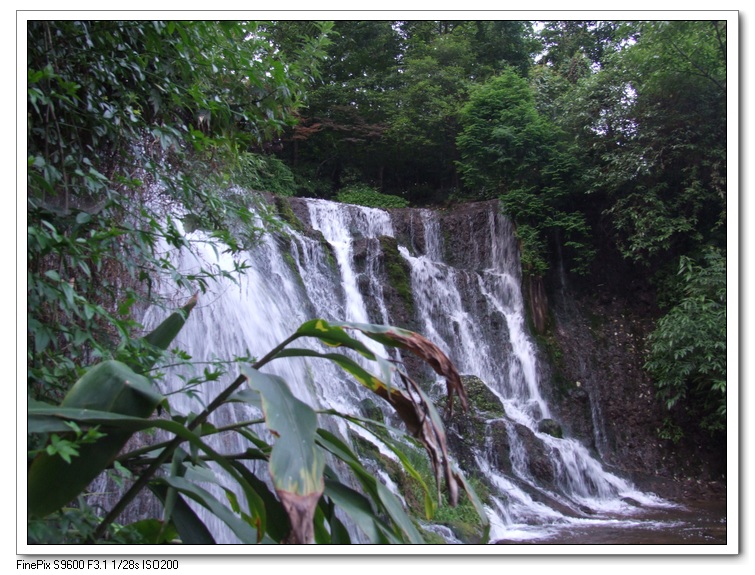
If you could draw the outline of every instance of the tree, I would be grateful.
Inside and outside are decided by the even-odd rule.
[[[396,68],[400,52],[397,34],[389,21],[341,21],[335,23],[323,70],[323,81],[310,88],[307,107],[301,111],[301,120],[297,127],[288,133],[293,145],[285,155],[296,167],[301,179],[322,179],[328,183],[322,194],[329,196],[341,186],[361,181],[371,183],[378,180],[389,158],[380,141],[386,129],[390,94],[395,84]],[[286,22],[282,30],[299,24]]]
[[[695,417],[701,428],[712,433],[719,433],[726,430],[726,342],[727,338],[726,309],[726,253],[713,248],[704,253],[704,263],[699,263],[686,256],[680,257],[678,275],[681,281],[680,294],[675,304],[658,322],[656,328],[648,339],[650,350],[645,366],[654,378],[658,396],[669,410],[680,407]]]
[[[561,125],[574,136],[581,149],[588,150],[587,190],[603,208],[603,215],[613,228],[612,239],[624,257],[654,268],[710,242],[722,245],[725,220],[726,115],[725,108],[725,26],[709,22],[651,22],[638,24],[634,41],[604,58],[600,70],[580,80],[564,102],[567,111]]]
[[[589,229],[582,213],[572,210],[570,199],[579,192],[579,166],[561,139],[558,128],[538,112],[532,90],[527,81],[510,69],[475,89],[461,112],[461,130],[457,140],[461,158],[459,165],[466,186],[482,197],[500,196],[504,209],[517,223],[517,235],[522,242],[522,261],[525,272],[532,276],[542,276],[548,267],[549,243],[554,240],[553,234],[559,232],[565,245],[574,251],[575,267],[582,267],[592,254],[587,240]]]
[[[138,327],[130,318],[132,308],[150,297],[150,285],[164,275],[179,283],[204,285],[212,273],[207,269],[183,278],[155,247],[161,238],[176,248],[185,243],[177,227],[177,216],[207,230],[236,251],[257,238],[247,200],[228,191],[228,178],[243,156],[260,150],[294,120],[293,112],[303,101],[301,78],[311,76],[324,46],[328,25],[322,25],[320,36],[300,40],[298,57],[286,62],[267,40],[263,29],[252,22],[196,22],[32,21],[28,23],[28,133],[28,390],[33,397],[58,397],[77,379],[81,366],[108,355],[116,342]],[[231,222],[241,226],[239,235],[229,233]]]
[[[330,48],[326,71],[327,81],[312,91],[309,108],[303,112],[302,121],[289,135],[293,143],[287,157],[301,175],[311,179],[312,175],[330,180],[331,188],[360,183],[419,202],[442,202],[459,184],[454,162],[458,159],[455,141],[458,130],[457,114],[467,97],[469,85],[483,81],[509,64],[526,74],[534,47],[529,22],[430,21],[345,21],[336,23],[337,36]],[[317,190],[324,195],[332,195],[332,190]]]

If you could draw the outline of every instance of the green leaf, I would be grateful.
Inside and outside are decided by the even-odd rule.
[[[423,539],[407,514],[398,498],[371,473],[367,471],[359,460],[342,440],[327,430],[319,429],[317,441],[323,447],[345,463],[352,469],[363,488],[392,520],[402,538],[411,543],[424,543]]]
[[[467,397],[459,375],[457,369],[446,355],[434,344],[423,336],[414,332],[391,326],[344,322],[337,325],[343,328],[356,329],[372,339],[384,345],[401,348],[411,352],[422,359],[431,366],[436,373],[445,377],[447,381],[447,405],[449,412],[452,411],[454,394],[459,394],[463,409],[467,410]]]
[[[259,515],[265,520],[261,520],[259,527],[260,531],[268,534],[274,540],[279,542],[284,540],[290,531],[290,525],[287,519],[287,515],[281,503],[269,489],[266,483],[253,474],[244,464],[238,461],[231,461],[230,463],[254,490],[258,496],[265,513]]]
[[[491,527],[488,517],[483,504],[474,489],[469,483],[464,475],[455,468],[454,473],[457,480],[462,486],[473,505],[477,513],[483,528],[482,538],[481,536],[480,544],[487,544],[489,540],[490,529]]]
[[[28,508],[31,515],[44,516],[58,509],[70,501],[85,489],[88,484],[114,460],[130,436],[132,431],[103,427],[101,431],[107,435],[92,443],[80,445],[79,456],[74,464],[48,452],[40,453],[31,464],[28,475]],[[164,399],[152,386],[146,378],[136,373],[124,364],[110,360],[90,368],[74,385],[64,399],[60,407],[62,410],[85,411],[91,410],[140,418],[147,418]],[[34,432],[36,421],[33,416],[33,411],[45,410],[45,406],[35,403],[29,403],[29,432]],[[49,489],[49,480],[52,476],[56,478],[57,489]],[[44,417],[47,430],[52,426]]]
[[[324,494],[329,498],[344,512],[352,519],[358,528],[362,530],[373,544],[381,544],[390,542],[378,527],[380,520],[375,514],[369,501],[365,496],[335,480],[326,479]]]
[[[245,521],[217,500],[212,494],[201,487],[181,477],[172,476],[153,480],[157,483],[162,483],[177,490],[195,501],[207,509],[216,517],[225,523],[240,539],[242,543],[249,544],[253,544],[258,542],[258,532],[254,529]]]
[[[137,367],[142,371],[145,372],[151,369],[159,358],[161,354],[160,352],[167,350],[170,345],[183,327],[191,311],[196,305],[198,298],[198,294],[194,294],[184,306],[170,314],[158,327],[144,337],[143,341],[154,348],[155,352],[147,354],[147,360]],[[137,366],[132,365],[136,370]]]
[[[324,319],[315,319],[304,323],[299,328],[296,333],[300,336],[305,336],[314,337],[326,344],[333,347],[345,346],[358,352],[368,359],[374,359],[374,353],[361,342],[351,337],[340,327],[332,325]]]
[[[152,518],[138,521],[124,526],[119,532],[119,536],[122,537],[133,532],[140,543],[156,545],[161,545],[171,543],[179,533],[171,526],[167,526],[157,519]]]
[[[284,380],[276,376],[264,374],[246,365],[241,371],[248,379],[249,386],[259,392],[262,398],[262,406],[267,425],[278,438],[273,447],[270,458],[269,469],[277,493],[290,519],[292,543],[310,543],[314,541],[314,515],[318,500],[323,491],[324,454],[314,441],[317,428],[317,416],[313,409],[292,395]]]

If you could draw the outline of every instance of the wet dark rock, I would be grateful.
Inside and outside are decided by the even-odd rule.
[[[361,272],[364,272],[364,265],[367,257],[369,246],[369,240],[364,238],[354,239],[352,246],[352,255],[356,269]]]
[[[498,420],[490,423],[489,429],[491,458],[494,466],[509,477],[513,474],[513,467],[511,461],[511,445],[506,422],[502,420]]]
[[[497,395],[477,376],[461,375],[462,382],[467,392],[469,409],[466,413],[457,408],[451,415],[444,413],[444,417],[449,447],[453,455],[459,462],[462,468],[468,471],[478,468],[474,459],[474,452],[483,448],[485,444],[489,426],[494,426],[498,421],[489,422],[491,419],[505,417],[504,407]]]
[[[554,420],[549,418],[539,421],[538,426],[538,431],[560,439],[563,438],[563,431],[560,424]]]
[[[293,197],[289,198],[282,198],[278,197],[275,202],[283,202],[288,205],[292,215],[306,228],[311,229],[311,222],[309,214],[309,209],[305,200],[302,198]],[[281,211],[279,206],[279,212]]]
[[[514,426],[516,432],[523,445],[526,455],[526,463],[527,469],[533,478],[541,485],[547,488],[554,489],[555,485],[556,471],[548,448],[529,428],[523,425],[516,423]]]
[[[685,437],[677,444],[659,438],[658,432],[669,413],[656,397],[653,383],[643,368],[647,335],[652,331],[655,319],[647,296],[630,298],[609,289],[586,286],[566,293],[567,298],[551,297],[554,322],[549,336],[540,338],[540,343],[549,342],[550,388],[544,391],[567,436],[575,437],[591,448],[604,464],[648,490],[668,498],[684,498],[683,492],[675,488],[675,477],[695,477],[704,482],[720,479],[725,471],[725,450],[717,449],[709,437],[702,437],[693,421],[685,430]]]

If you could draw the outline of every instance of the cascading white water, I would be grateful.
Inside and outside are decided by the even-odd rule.
[[[537,431],[537,423],[551,414],[541,392],[536,350],[526,328],[518,255],[510,221],[494,210],[489,211],[485,233],[489,246],[470,245],[463,267],[445,264],[441,222],[436,212],[415,209],[409,214],[410,228],[421,227],[423,238],[412,236],[397,248],[410,267],[417,329],[447,353],[461,373],[473,374],[484,380],[505,406],[514,477],[507,477],[488,461],[484,444],[474,452],[479,468],[496,490],[488,509],[495,538],[538,537],[556,525],[567,524],[571,519],[531,497],[522,487],[545,494],[566,509],[588,508],[594,512],[631,513],[635,508],[621,500],[628,497],[644,505],[662,505],[658,498],[638,492],[631,484],[605,471],[584,446],[572,439],[558,439]],[[260,357],[294,332],[300,324],[315,317],[358,322],[393,323],[379,274],[380,236],[396,236],[390,212],[317,200],[306,201],[311,227],[320,232],[328,244],[288,228],[284,237],[268,234],[245,256],[250,268],[234,282],[221,280],[204,295],[176,343],[200,363],[243,355]],[[273,362],[268,370],[285,378],[296,395],[313,406],[357,414],[367,393],[327,361],[298,359]],[[532,431],[552,459],[555,471],[554,485],[542,486],[526,472],[526,455],[514,431],[514,423]],[[184,273],[212,261],[228,271],[234,266],[230,256],[216,253],[209,245],[192,255],[181,252],[179,265]],[[367,254],[360,270],[355,263],[354,244],[357,239],[367,241]],[[215,397],[222,385],[212,381],[201,389],[205,398]],[[222,418],[250,417],[244,406],[223,412]],[[162,313],[150,310],[144,320],[145,326],[159,322]],[[386,355],[386,349],[370,340],[365,341],[378,354]],[[223,446],[224,450],[243,451],[244,445]],[[199,408],[198,403],[183,406],[185,410]]]

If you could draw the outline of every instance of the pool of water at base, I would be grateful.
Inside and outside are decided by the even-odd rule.
[[[606,517],[577,520],[561,525],[550,526],[545,529],[541,526],[527,526],[513,527],[504,538],[495,543],[505,545],[727,545],[727,513],[725,500],[703,502],[697,501],[687,503],[677,508],[654,509],[632,518],[622,517]]]

